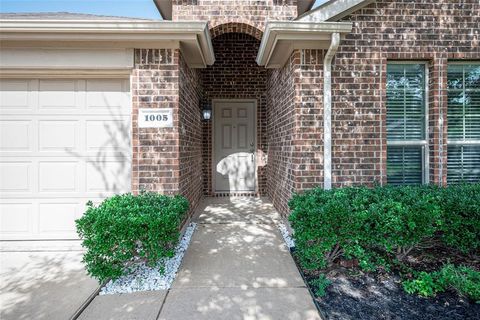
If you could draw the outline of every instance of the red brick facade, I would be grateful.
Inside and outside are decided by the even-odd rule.
[[[133,192],[145,189],[168,193],[180,193],[186,195],[194,207],[203,195],[212,195],[212,121],[201,121],[201,110],[215,99],[256,99],[258,108],[257,121],[257,142],[259,156],[266,155],[266,164],[258,168],[259,194],[269,196],[282,214],[288,213],[287,202],[292,193],[323,184],[323,57],[325,52],[321,50],[295,50],[283,68],[268,70],[258,66],[255,61],[266,20],[293,20],[296,16],[296,0],[256,0],[234,1],[202,0],[173,0],[173,20],[198,20],[209,21],[216,61],[214,65],[201,70],[188,68],[177,49],[135,51],[135,67],[132,76],[133,122]],[[439,184],[446,184],[447,145],[447,109],[446,80],[448,63],[453,60],[480,60],[480,13],[480,5],[477,0],[461,1],[404,1],[380,0],[342,19],[353,22],[353,30],[341,43],[332,65],[332,176],[334,187],[359,184],[386,183],[386,67],[389,60],[427,61],[429,80],[428,84],[430,181]],[[166,107],[174,109],[174,129],[137,129],[136,120],[138,107]]]
[[[372,4],[343,19],[354,22],[354,29],[341,44],[333,62],[332,75],[333,118],[332,123],[333,147],[332,157],[333,167],[332,177],[335,186],[358,184],[386,183],[386,65],[389,60],[428,61],[429,79],[428,89],[429,99],[430,182],[446,184],[446,170],[447,106],[446,81],[448,60],[461,59],[480,59],[479,27],[480,23],[480,3],[475,0],[464,1],[460,3],[453,1],[400,1],[382,0]]]
[[[160,192],[168,194],[179,193],[179,135],[178,131],[179,69],[179,51],[171,49],[136,49],[135,54],[135,68],[131,75],[133,152],[132,163],[132,191],[136,193],[143,190]],[[173,108],[174,128],[138,128],[138,111],[139,107],[144,108]]]
[[[191,69],[187,65],[180,54],[179,65],[179,126],[179,164],[180,168],[179,173],[179,190],[180,194],[184,195],[189,199],[191,207],[195,208],[200,200],[203,196],[202,183],[202,171],[198,169],[203,167],[202,154],[202,124],[200,104],[202,98],[203,90],[201,84],[200,73],[198,69]]]
[[[242,0],[238,1],[226,0],[173,0],[173,8],[172,21],[209,21],[210,27],[214,30],[213,35],[216,35],[215,31],[217,26],[228,24],[232,26],[237,25],[249,25],[263,31],[267,20],[292,20],[297,17],[297,0]],[[239,30],[231,31],[238,32]]]

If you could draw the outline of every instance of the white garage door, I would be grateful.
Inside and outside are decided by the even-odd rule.
[[[88,200],[96,202],[112,194],[130,191],[131,151],[130,116],[131,112],[128,79],[1,79],[0,84],[0,234],[2,240],[27,239],[77,239],[74,220],[82,215]]]

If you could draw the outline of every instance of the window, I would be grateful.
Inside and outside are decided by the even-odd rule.
[[[427,116],[426,101],[426,64],[420,63],[388,63],[387,68],[387,152],[387,182],[391,184],[400,185],[428,183],[428,149],[426,135]]]
[[[480,63],[470,64],[457,64],[453,63],[448,66],[448,107],[447,112],[448,130],[447,183],[473,182],[480,182]]]

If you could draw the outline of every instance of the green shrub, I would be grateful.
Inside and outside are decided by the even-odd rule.
[[[469,298],[477,302],[480,302],[480,272],[464,266],[455,266],[451,264],[447,264],[438,271],[430,273],[424,272],[420,272],[416,278],[412,280],[407,280],[403,282],[403,287],[406,292],[411,294],[416,293],[420,295],[429,297],[434,296],[438,293],[451,289],[457,292],[461,295]]]
[[[163,258],[172,256],[176,245],[179,239],[179,228],[188,209],[188,201],[180,196],[171,197],[152,193],[142,193],[138,195],[127,194],[116,195],[103,201],[100,205],[96,206],[89,202],[85,213],[80,219],[76,220],[77,232],[83,240],[82,244],[86,249],[83,260],[90,275],[102,281],[110,278],[115,279],[128,272],[130,266],[137,261],[144,261],[152,266],[158,264]]]
[[[432,192],[432,188],[424,186],[406,186],[402,187],[379,187],[371,191],[377,195],[376,199],[369,204],[367,213],[372,227],[367,232],[368,247],[373,247],[380,246],[381,250],[395,255],[397,260],[402,261],[407,256],[410,251],[435,235],[441,222],[442,214],[441,208],[438,202],[438,196],[436,192]]]
[[[434,236],[441,221],[441,209],[438,203],[438,193],[427,187],[418,186],[414,187],[381,187],[371,188],[361,187],[357,188],[353,187],[331,190],[315,189],[294,196],[289,203],[291,210],[290,220],[293,228],[296,245],[296,253],[303,268],[312,270],[325,268],[342,255],[348,258],[357,258],[361,267],[366,270],[373,270],[380,266],[388,267],[387,258],[392,255],[399,260],[403,260],[409,252],[424,241]]]
[[[412,294],[416,293],[423,296],[427,297],[431,297],[435,296],[438,292],[443,291],[442,286],[437,282],[435,274],[424,272],[420,272],[416,279],[407,280],[402,283],[404,289],[407,293]]]
[[[324,274],[320,274],[319,276],[310,282],[311,286],[314,288],[315,292],[314,292],[317,297],[321,297],[325,296],[326,292],[326,288],[331,284],[331,282]]]
[[[442,229],[444,242],[448,245],[459,249],[464,252],[474,251],[480,248],[480,183],[474,184],[453,185],[441,190],[441,203],[443,214],[443,222]]]
[[[350,205],[351,194],[356,191],[353,189],[339,189],[327,191],[320,189],[314,189],[301,195],[295,195],[289,203],[292,212],[289,218],[295,231],[294,235],[296,246],[296,253],[303,268],[313,270],[326,267],[334,260],[342,254],[344,249],[354,247],[357,235],[361,226]]]

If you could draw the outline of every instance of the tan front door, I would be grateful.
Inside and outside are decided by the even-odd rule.
[[[214,187],[216,192],[254,192],[256,188],[256,177],[255,152],[256,148],[255,133],[255,103],[251,101],[250,102],[238,101],[215,102],[214,108]]]

